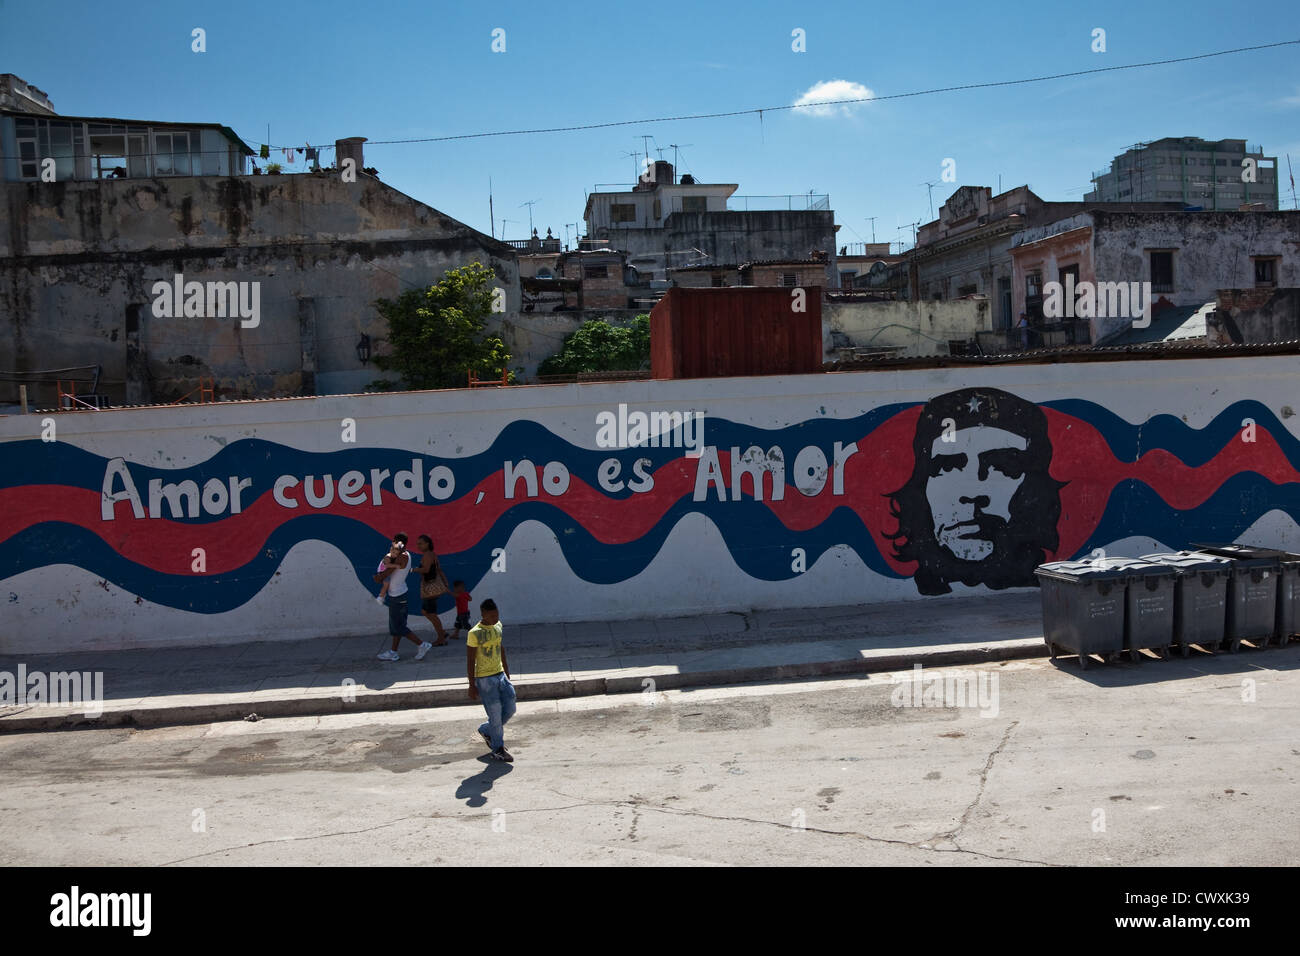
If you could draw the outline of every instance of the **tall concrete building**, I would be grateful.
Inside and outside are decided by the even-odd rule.
[[[1084,202],[1147,202],[1180,201],[1188,207],[1212,211],[1236,211],[1251,205],[1266,211],[1278,211],[1278,176],[1277,157],[1265,157],[1260,146],[1248,147],[1245,140],[1233,139],[1209,141],[1196,137],[1168,137],[1156,141],[1136,144],[1113,159],[1109,170],[1093,173],[1094,190],[1084,196]]]
[[[690,174],[677,178],[672,164],[660,160],[649,165],[631,190],[590,192],[584,214],[588,240],[602,241],[629,254],[628,264],[642,275],[665,281],[669,269],[706,265],[723,271],[751,261],[786,259],[808,260],[814,251],[826,253],[824,287],[835,287],[838,282],[835,259],[835,223],[828,196],[809,194],[782,196],[736,196],[737,185],[697,183]]]

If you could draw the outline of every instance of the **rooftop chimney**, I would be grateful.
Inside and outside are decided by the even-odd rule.
[[[336,140],[336,159],[338,167],[342,169],[344,161],[349,158],[353,159],[355,163],[355,169],[358,173],[365,168],[362,144],[367,141],[367,137],[351,137],[343,139]]]

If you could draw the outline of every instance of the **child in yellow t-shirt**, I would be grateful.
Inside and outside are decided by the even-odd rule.
[[[502,627],[497,606],[491,598],[480,603],[481,621],[466,635],[468,692],[471,700],[482,699],[488,720],[478,727],[478,732],[490,749],[492,760],[513,762],[513,757],[504,747],[504,725],[516,712],[516,692],[509,679],[508,662],[502,642]]]

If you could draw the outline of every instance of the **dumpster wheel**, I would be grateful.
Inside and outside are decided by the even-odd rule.
[[[1081,652],[1078,655],[1079,663],[1081,670],[1086,670],[1088,666],[1088,661],[1089,655]]]
[[[1181,644],[1181,656],[1184,658],[1188,658],[1190,653],[1190,644],[1185,642]]]

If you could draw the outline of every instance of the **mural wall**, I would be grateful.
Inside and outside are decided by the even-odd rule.
[[[450,578],[463,578],[476,601],[493,596],[510,622],[656,617],[768,607],[813,607],[1033,586],[1036,564],[1106,550],[1132,554],[1206,541],[1246,540],[1300,550],[1300,448],[1292,402],[1299,398],[1292,356],[647,382],[305,399],[0,418],[0,651],[186,644],[385,632],[370,577],[393,532],[431,535]]]

